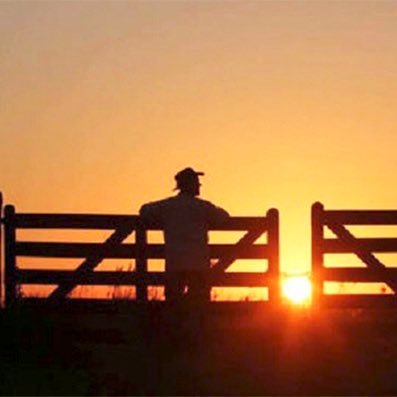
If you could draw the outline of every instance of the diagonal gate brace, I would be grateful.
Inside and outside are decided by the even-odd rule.
[[[363,244],[360,244],[359,240],[355,238],[355,236],[342,225],[334,222],[327,222],[327,225],[330,229],[338,237],[344,242],[348,245],[353,248],[354,253],[373,271],[377,273],[390,288],[397,294],[397,281],[389,278],[387,274],[387,267],[376,258],[371,251],[366,248]]]
[[[267,225],[257,225],[259,226],[249,231],[235,244],[230,252],[219,259],[211,268],[211,274],[219,274],[223,272],[235,261],[239,254],[239,251],[253,244],[267,229]]]
[[[104,258],[107,251],[122,243],[134,230],[134,225],[132,224],[126,223],[114,231],[103,244],[103,247],[100,252],[94,252],[90,255],[77,267],[73,273],[73,277],[77,278],[77,282],[74,280],[68,280],[61,283],[58,286],[47,298],[51,301],[57,301],[63,299],[75,288],[78,283],[78,277],[91,273],[94,269]]]

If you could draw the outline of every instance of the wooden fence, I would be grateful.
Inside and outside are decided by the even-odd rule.
[[[165,253],[164,244],[153,244],[148,242],[148,230],[161,230],[160,226],[152,225],[143,227],[138,216],[126,215],[17,213],[13,205],[5,205],[2,223],[4,227],[5,301],[7,307],[26,300],[18,294],[19,286],[27,284],[50,285],[57,285],[54,291],[45,299],[49,301],[65,301],[72,290],[79,285],[136,286],[136,302],[148,302],[148,286],[163,286],[165,281],[165,272],[148,271],[148,259],[164,259]],[[279,298],[279,219],[277,209],[270,209],[264,217],[230,217],[227,222],[219,225],[211,225],[210,230],[227,231],[245,231],[244,236],[236,244],[209,244],[210,256],[215,262],[209,275],[212,286],[227,287],[241,286],[248,287],[269,287],[269,302],[277,302]],[[16,232],[21,229],[60,229],[113,230],[112,234],[102,243],[18,241]],[[82,258],[81,263],[75,270],[55,270],[46,266],[41,269],[18,268],[17,263],[18,257],[65,258]],[[268,263],[267,271],[262,272],[224,272],[236,259],[267,259]],[[95,271],[96,267],[106,258],[135,259],[136,265],[134,271]],[[267,244],[254,244],[257,239],[267,232]],[[131,233],[135,233],[135,243],[122,243]]]
[[[382,225],[397,225],[397,211],[389,210],[325,210],[321,203],[315,203],[312,207],[312,266],[313,288],[313,302],[322,306],[339,307],[397,307],[397,268],[386,267],[373,253],[397,253],[397,238],[357,238],[347,229],[345,225],[359,225],[363,226]],[[324,289],[324,283],[331,281],[337,282],[386,283],[395,294],[325,294]],[[324,263],[325,254],[355,254],[367,267],[326,267]],[[326,226],[335,234],[336,238],[324,238]]]

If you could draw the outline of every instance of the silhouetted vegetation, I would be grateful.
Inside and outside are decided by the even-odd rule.
[[[260,395],[268,394],[319,395],[397,394],[396,360],[397,320],[392,311],[327,311],[315,314],[308,311],[286,311],[278,312],[264,311],[260,305],[249,307],[241,303],[241,310],[199,313],[184,309],[178,310],[154,308],[149,311],[128,312],[127,306],[118,305],[106,310],[83,311],[44,309],[37,310],[19,309],[1,312],[1,373],[0,390],[2,395]]]

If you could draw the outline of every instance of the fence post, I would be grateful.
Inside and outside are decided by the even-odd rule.
[[[312,301],[313,305],[317,306],[321,304],[323,293],[323,269],[324,265],[323,252],[323,235],[324,231],[323,224],[324,207],[321,203],[317,202],[312,205],[311,216],[312,237],[311,241],[312,249],[312,281],[313,283],[312,288],[313,292],[312,297]]]
[[[3,241],[3,196],[1,191],[0,194],[0,307],[2,307],[4,303],[3,298],[3,273],[4,269],[3,264],[3,246],[4,248]]]
[[[15,243],[16,239],[15,222],[15,207],[11,205],[6,205],[4,210],[5,246],[5,270],[4,268],[5,276],[5,303],[6,307],[12,306],[15,302],[17,298],[16,271],[16,266]]]
[[[139,218],[136,227],[136,247],[137,251],[136,256],[136,271],[137,275],[136,294],[136,300],[139,302],[144,302],[148,299],[146,279],[147,271],[147,261],[145,249],[147,244],[147,233],[145,228]]]
[[[268,266],[268,273],[270,278],[269,283],[268,289],[269,293],[269,302],[276,305],[280,303],[281,296],[280,295],[280,277],[279,260],[280,262],[279,253],[279,214],[277,209],[273,208],[267,211],[268,229],[268,245],[269,249]]]

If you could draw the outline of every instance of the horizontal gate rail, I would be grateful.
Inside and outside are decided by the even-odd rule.
[[[334,222],[347,225],[397,225],[397,210],[327,210],[323,210],[322,218],[324,223]],[[321,204],[317,202],[317,207],[321,209]]]
[[[137,244],[121,244],[116,246],[108,247],[100,243],[86,243],[32,242],[16,242],[15,247],[17,256],[52,258],[84,258],[94,252],[104,258],[125,259],[136,257],[138,250]],[[265,244],[244,246],[239,249],[238,255],[239,259],[245,259],[266,258],[269,256],[269,247]],[[147,244],[145,247],[145,254],[147,259],[160,259],[164,258],[165,252],[164,244]],[[218,258],[222,256],[227,255],[235,249],[233,244],[214,244],[210,246],[210,258]]]
[[[385,238],[381,239],[375,238],[355,238],[356,243],[361,246],[365,246],[368,250],[372,252],[383,253],[391,253],[396,252],[397,246],[397,238]],[[348,253],[352,252],[352,249],[348,242],[334,239],[323,239],[323,245],[324,251],[328,253]]]
[[[113,271],[99,271],[76,276],[75,271],[45,270],[24,270],[17,272],[17,277],[20,283],[27,284],[48,284],[52,285],[62,282],[74,282],[80,285],[136,285],[138,281],[142,281],[149,285],[158,286],[164,285],[165,277],[165,272],[147,272],[143,277],[134,272],[121,271],[117,273]],[[214,274],[211,278],[212,286],[239,286],[260,287],[265,285],[269,280],[268,274],[257,272],[232,272],[221,274]],[[181,279],[184,279],[182,274]]]
[[[386,267],[373,253],[397,253],[397,238],[357,238],[344,226],[349,225],[373,226],[378,225],[397,225],[397,211],[393,210],[325,210],[321,203],[315,203],[312,207],[312,273],[314,284],[314,302],[320,305],[342,307],[384,307],[397,306],[397,268]],[[324,294],[324,284],[331,281],[338,282],[383,283],[387,284],[395,294],[389,295],[381,294]],[[356,254],[366,267],[324,267],[324,255],[345,253]],[[326,226],[335,234],[336,238],[324,238],[324,232]]]
[[[92,214],[62,214],[28,213],[18,213],[15,222],[15,226],[19,229],[109,229],[107,230],[115,229],[128,224],[135,228],[139,220],[139,216],[135,215],[114,215]],[[226,230],[227,231],[242,231],[257,227],[258,221],[267,227],[268,218],[258,217],[236,217],[230,217],[226,223],[216,224],[211,225],[211,230],[218,231]],[[151,230],[162,230],[162,226],[153,224],[147,228]]]
[[[162,231],[161,224],[142,225],[138,215],[18,213],[12,205],[6,205],[3,217],[5,250],[5,275],[6,305],[10,306],[17,302],[21,302],[25,299],[17,293],[20,285],[56,285],[55,290],[45,299],[52,301],[78,300],[68,296],[77,285],[120,286],[136,286],[136,301],[148,301],[148,286],[164,286],[167,273],[158,271],[148,271],[148,259],[165,259],[165,244],[147,243],[148,231]],[[211,285],[215,287],[267,287],[269,291],[269,302],[276,302],[279,298],[279,226],[278,211],[271,208],[264,217],[230,217],[226,222],[210,225],[210,231],[246,231],[243,236],[236,244],[209,244],[209,250],[213,265],[209,274]],[[17,238],[17,231],[23,229],[42,230],[109,230],[114,232],[102,243],[26,241]],[[268,262],[267,270],[262,272],[225,272],[236,259],[262,259]],[[100,271],[95,269],[105,259],[135,259],[135,269],[128,271]],[[83,262],[74,270],[57,270],[51,267],[49,258],[79,258]],[[256,239],[267,233],[267,244],[255,244]],[[126,237],[135,232],[135,243],[125,243]],[[17,258],[24,258],[24,268],[17,268]],[[29,266],[27,258],[36,258],[34,267]],[[37,258],[43,258],[43,265],[38,269]]]

